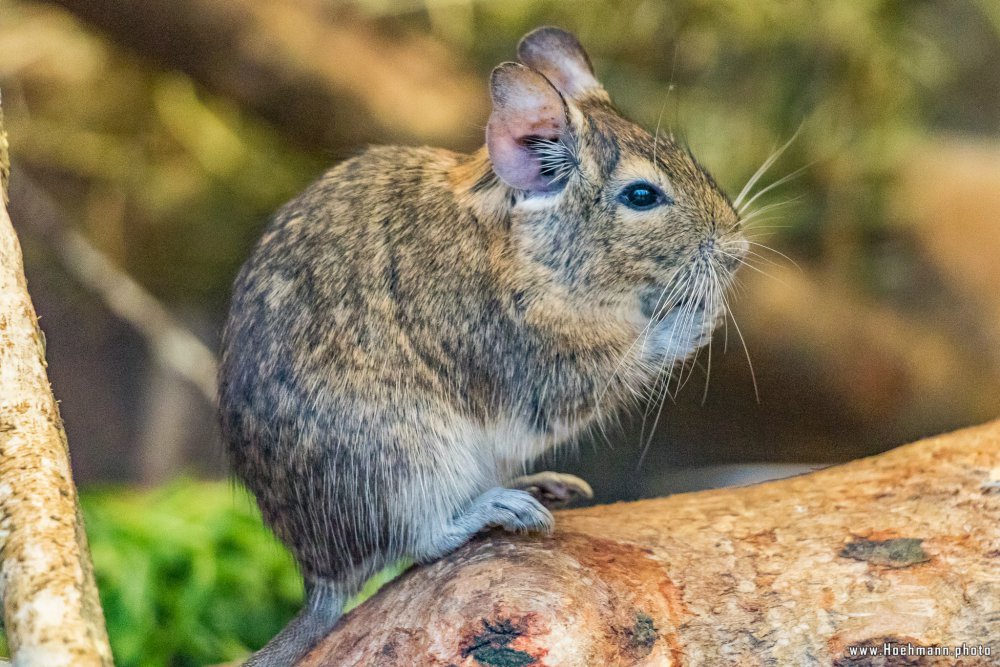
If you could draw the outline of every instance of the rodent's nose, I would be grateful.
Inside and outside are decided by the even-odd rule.
[[[712,255],[715,251],[716,241],[715,237],[709,237],[702,240],[699,245],[699,252],[705,257]]]

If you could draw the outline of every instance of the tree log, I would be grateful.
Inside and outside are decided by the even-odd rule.
[[[545,537],[490,532],[437,562],[412,570],[348,615],[330,635],[299,663],[299,667],[329,665],[513,666],[674,665],[1000,665],[1000,421],[905,446],[885,454],[797,477],[749,487],[714,490],[650,500],[558,512],[555,534]],[[903,656],[863,656],[862,649],[883,651],[887,644]]]
[[[92,667],[113,664],[70,468],[66,436],[46,374],[43,339],[25,283],[20,247],[3,199],[0,203],[0,557],[0,595],[3,601],[3,621],[15,666]],[[5,188],[8,169],[2,119],[0,115],[0,173]]]
[[[275,124],[305,147],[314,149],[396,141],[429,143],[455,148],[481,144],[487,97],[485,82],[476,78],[441,44],[428,37],[410,34],[391,35],[359,17],[337,16],[329,4],[312,0],[174,0],[166,3],[159,0],[47,0],[61,6],[109,36],[116,43],[172,69],[181,70],[209,90],[233,100]]]

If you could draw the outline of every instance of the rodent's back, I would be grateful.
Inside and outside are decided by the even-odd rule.
[[[370,150],[335,167],[278,212],[237,277],[223,343],[220,402],[228,441],[238,444],[249,437],[247,420],[259,420],[275,429],[301,430],[304,406],[314,406],[320,413],[329,399],[348,400],[354,388],[366,402],[378,396],[380,382],[395,385],[401,380],[400,367],[408,368],[407,382],[438,383],[441,370],[430,367],[447,361],[430,348],[441,345],[441,330],[464,306],[477,310],[490,277],[484,272],[485,234],[468,215],[461,214],[446,180],[447,170],[463,157],[439,150],[384,147]],[[307,415],[320,424],[329,415]],[[424,329],[437,326],[433,336]]]

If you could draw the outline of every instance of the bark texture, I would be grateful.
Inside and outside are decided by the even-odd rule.
[[[3,621],[15,666],[87,667],[113,664],[69,465],[68,447],[56,403],[47,379],[43,340],[25,282],[20,248],[4,203],[0,201],[0,557],[0,595],[3,601]],[[6,187],[7,162],[0,165]],[[4,134],[0,115],[0,138]]]
[[[406,665],[471,667],[633,665],[1000,665],[1000,421],[811,474],[750,487],[710,491],[560,512],[554,536],[520,537],[494,532],[474,541],[447,558],[408,573],[352,613],[298,665]],[[887,644],[911,651],[949,649],[951,656],[861,656],[858,649]],[[964,645],[973,654],[955,658],[954,647]]]

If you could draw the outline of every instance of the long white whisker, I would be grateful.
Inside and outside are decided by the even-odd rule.
[[[713,297],[713,314],[715,310],[715,299],[718,298],[723,305],[724,311],[723,320],[726,321],[728,313],[728,307],[724,295],[724,287],[714,266],[710,266],[710,270],[714,278],[713,285],[714,292]],[[712,351],[712,341],[710,340],[707,345],[707,357],[705,380],[705,387],[702,398],[702,406],[706,403],[709,389],[711,373]],[[731,273],[728,277],[731,278]]]
[[[734,209],[741,210],[741,203],[756,183],[770,168],[781,156],[794,141],[802,130],[802,124],[796,131],[788,141],[778,149],[771,154],[760,166],[747,182],[733,203]]]
[[[740,206],[737,210],[740,214],[755,201],[768,192],[796,177],[814,165],[814,161],[795,170],[758,191],[747,201]]]
[[[746,237],[754,239],[759,238],[767,238],[771,236],[773,230],[786,229],[790,229],[792,225],[760,225],[756,222],[750,227],[744,230],[747,232],[754,232],[745,234]],[[761,218],[758,222],[765,222],[773,220],[780,219],[777,215],[767,218]]]
[[[742,216],[741,223],[746,227],[748,223],[754,220],[764,213],[770,211],[790,205],[799,201],[804,198],[804,195],[799,195],[787,200],[770,203],[752,211]]]
[[[794,260],[787,255],[773,248],[760,243],[748,240],[749,245],[755,246],[774,253],[791,263],[796,268],[801,271],[802,269]],[[754,252],[752,254],[762,259],[766,259],[758,253]]]
[[[705,380],[705,386],[701,403],[703,407],[707,401],[708,391],[710,380],[712,356],[712,344],[710,340],[707,344],[707,356]]]
[[[663,114],[666,106],[669,100],[669,93],[672,88],[668,88],[667,96],[659,112],[656,127],[654,132],[653,153],[653,164],[657,165],[657,148],[659,137],[659,132]]]
[[[756,401],[760,404],[760,399],[759,390],[754,370],[747,345],[734,314],[731,309],[728,308],[728,302],[726,302],[729,314],[733,321],[735,329],[741,342],[747,361],[751,376]]]
[[[745,256],[752,259],[757,260],[771,266],[777,267],[781,267],[783,263],[781,263],[763,255],[760,253],[753,250],[748,250]]]
[[[787,286],[786,282],[774,275],[749,262],[744,259],[728,253],[722,253],[736,260],[741,265],[762,275],[775,280],[782,284]]]

